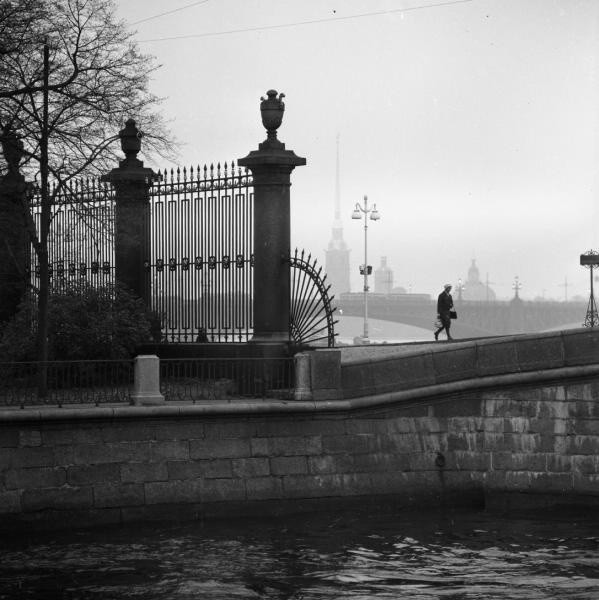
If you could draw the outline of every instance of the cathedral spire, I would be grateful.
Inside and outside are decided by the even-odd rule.
[[[350,291],[349,278],[349,250],[343,238],[343,231],[341,207],[340,178],[339,141],[339,133],[336,137],[335,203],[334,217],[332,229],[332,235],[326,251],[326,262],[325,269],[330,282],[331,281],[334,292],[338,294]]]

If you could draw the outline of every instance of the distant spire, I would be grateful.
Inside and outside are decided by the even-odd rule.
[[[335,188],[335,206],[334,219],[332,229],[332,237],[328,245],[329,250],[337,249],[340,250],[346,250],[347,248],[345,241],[343,239],[343,226],[341,216],[340,183],[339,139],[340,137],[338,133],[336,136],[336,165]]]
[[[340,196],[340,179],[339,156],[339,133],[337,133],[336,138],[336,168],[335,191],[335,211],[334,215],[335,221],[335,226],[341,227],[341,219]]]

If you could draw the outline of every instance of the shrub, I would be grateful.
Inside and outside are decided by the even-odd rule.
[[[146,308],[143,301],[121,286],[113,285],[94,287],[87,283],[82,282],[51,290],[48,309],[48,360],[85,360],[131,358],[138,346],[153,339],[159,326],[156,314]],[[0,339],[0,360],[18,361],[23,360],[36,360],[37,311],[33,302],[24,302],[15,317],[4,326]]]

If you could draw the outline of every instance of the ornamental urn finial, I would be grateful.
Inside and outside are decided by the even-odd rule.
[[[2,131],[0,135],[0,143],[5,160],[7,164],[9,173],[18,173],[19,169],[19,165],[24,155],[24,145],[22,141],[10,126],[6,126]]]
[[[277,98],[277,91],[272,89],[267,92],[267,98],[261,97],[260,111],[263,125],[267,131],[267,141],[273,144],[278,144],[276,131],[281,124],[285,107],[283,100],[286,94],[280,93]]]
[[[142,132],[136,127],[135,119],[128,119],[125,124],[125,127],[119,133],[122,151],[124,152],[126,158],[124,162],[127,164],[135,164],[142,162],[137,160],[137,155],[141,148],[141,139],[143,136]]]

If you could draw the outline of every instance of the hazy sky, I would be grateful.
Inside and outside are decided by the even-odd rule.
[[[363,224],[350,218],[353,205],[366,194],[383,216],[369,228],[369,261],[375,268],[386,255],[397,284],[417,292],[437,294],[444,282],[465,279],[472,257],[501,299],[511,297],[514,277],[519,276],[524,300],[539,296],[564,299],[566,277],[569,295],[588,295],[589,271],[579,265],[579,255],[590,249],[599,250],[598,181],[599,157],[599,0],[465,0],[451,4],[437,0],[191,0],[118,0],[119,15],[134,28],[142,50],[154,55],[162,66],[152,84],[152,91],[166,98],[163,108],[181,145],[179,165],[227,161],[244,156],[266,137],[259,118],[259,97],[272,88],[285,93],[286,113],[278,137],[308,162],[292,174],[292,243],[323,259],[334,217],[336,135],[340,135],[340,174],[344,237],[351,249],[352,290],[360,290],[359,263],[363,262]]]

